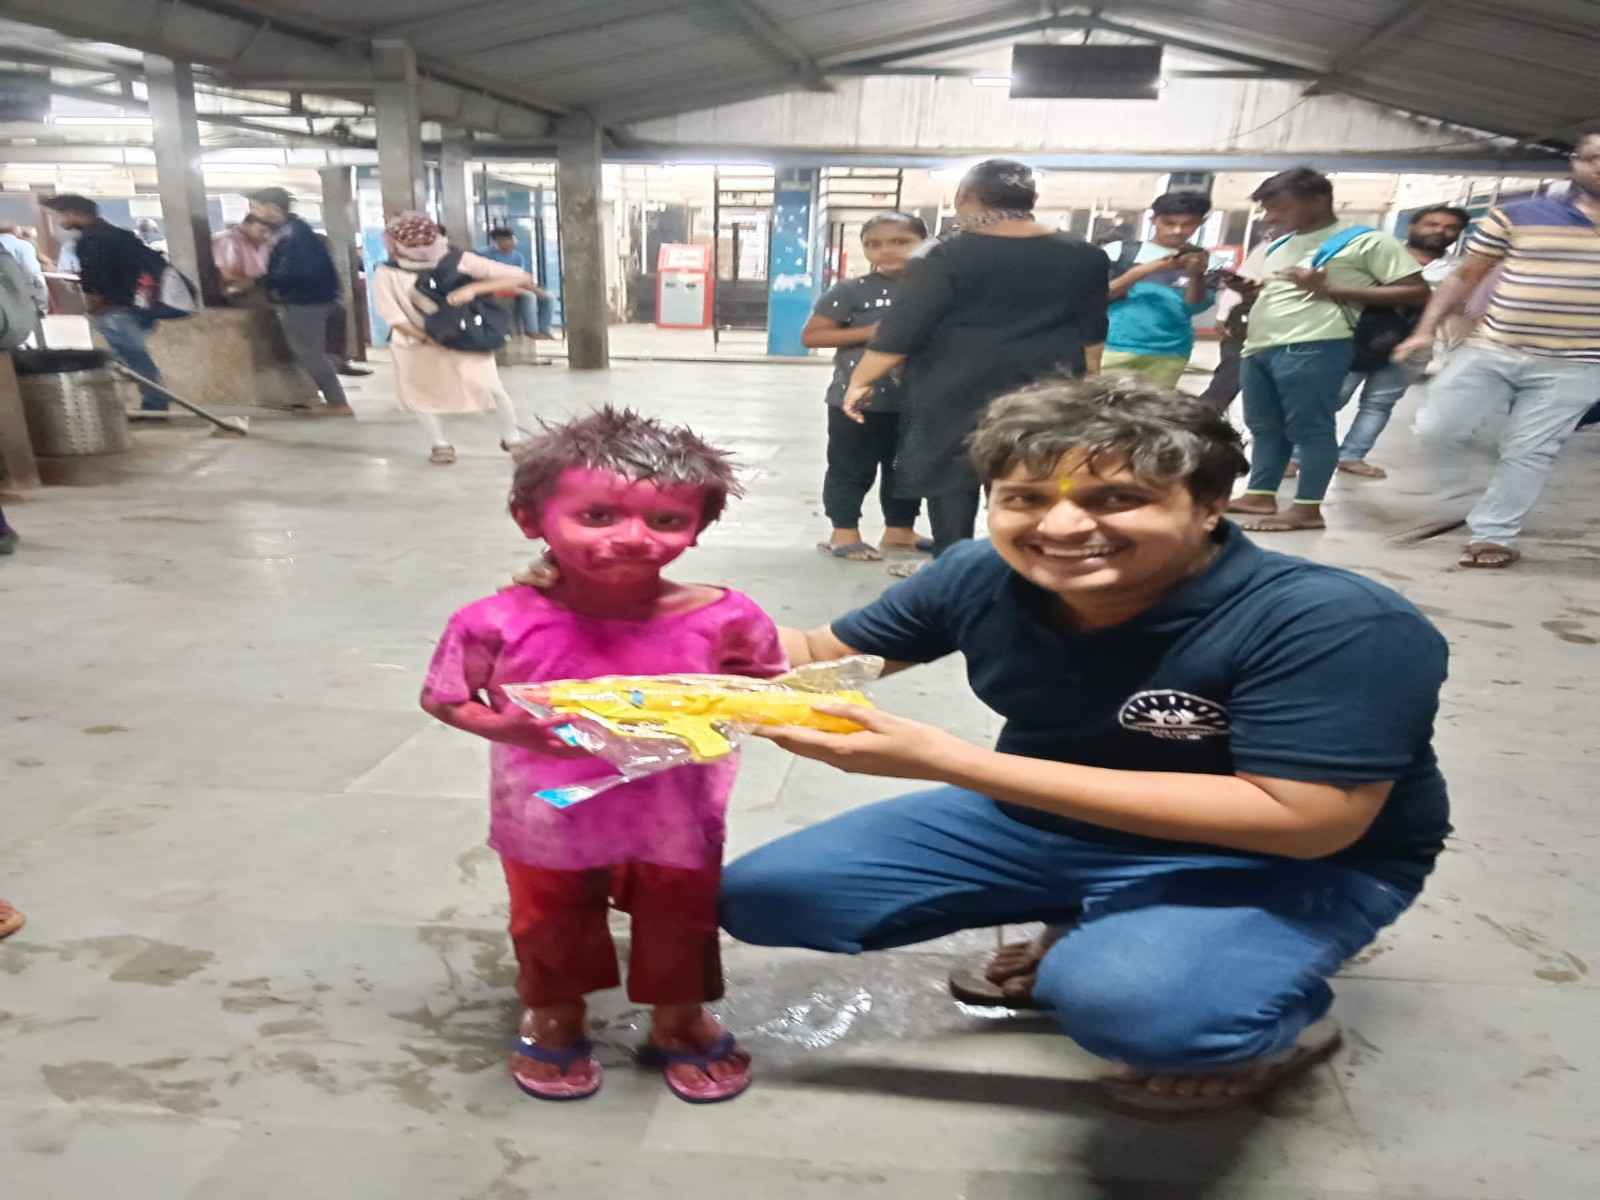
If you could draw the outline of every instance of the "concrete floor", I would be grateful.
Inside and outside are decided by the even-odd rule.
[[[502,508],[507,472],[488,419],[459,420],[460,464],[431,468],[379,372],[355,393],[359,422],[259,418],[248,441],[213,439],[192,427],[142,433],[128,483],[51,491],[6,509],[26,542],[0,569],[0,795],[5,796],[0,891],[29,911],[27,930],[0,947],[0,1194],[11,1200],[277,1200],[510,1200],[600,1196],[1030,1200],[1087,1197],[1243,1200],[1564,1200],[1592,1194],[1597,1130],[1600,815],[1593,804],[1592,681],[1600,664],[1600,435],[1575,439],[1514,573],[1456,571],[1456,535],[1397,549],[1380,536],[1417,518],[1400,492],[1417,477],[1403,420],[1380,448],[1393,482],[1338,481],[1329,532],[1274,543],[1373,574],[1423,604],[1453,641],[1454,663],[1438,737],[1460,829],[1420,905],[1345,971],[1338,989],[1349,1049],[1256,1111],[1180,1125],[1145,1124],[1101,1110],[1088,1061],[1041,1021],[957,1008],[941,992],[952,954],[993,944],[989,932],[855,961],[730,946],[728,1020],[758,1057],[759,1087],[733,1106],[695,1110],[628,1063],[641,1015],[617,994],[599,998],[597,1028],[609,1074],[602,1097],[582,1106],[537,1105],[514,1091],[500,1064],[515,1012],[501,881],[484,845],[484,746],[426,720],[414,700],[433,639],[451,609],[498,586],[528,552]],[[689,577],[740,585],[787,623],[817,623],[877,593],[882,570],[818,557],[823,370],[804,366],[625,364],[604,375],[519,367],[506,374],[525,414],[560,415],[606,399],[693,421],[739,453],[751,491],[683,565]],[[841,776],[759,745],[749,754],[734,803],[732,853],[902,786]],[[883,684],[883,704],[982,740],[996,726],[948,662]]]

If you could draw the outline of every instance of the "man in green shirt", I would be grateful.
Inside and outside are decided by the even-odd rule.
[[[1256,293],[1243,354],[1244,417],[1252,435],[1251,470],[1246,492],[1229,506],[1244,529],[1266,532],[1324,528],[1321,502],[1339,461],[1335,415],[1342,403],[1341,386],[1350,369],[1354,351],[1353,330],[1362,308],[1370,306],[1405,307],[1426,304],[1429,292],[1418,265],[1397,238],[1337,220],[1330,180],[1310,168],[1297,168],[1268,178],[1252,195],[1271,223],[1290,232],[1271,245],[1261,280],[1246,283],[1247,294]],[[1286,512],[1278,511],[1277,492],[1296,446],[1302,463],[1294,502]]]

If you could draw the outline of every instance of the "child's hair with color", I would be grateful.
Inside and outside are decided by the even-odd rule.
[[[587,469],[605,471],[635,482],[647,481],[660,487],[689,487],[703,490],[702,530],[720,518],[728,498],[742,495],[729,454],[709,444],[685,426],[668,426],[634,411],[607,407],[559,425],[541,421],[541,432],[519,451],[509,501],[512,510],[537,514],[556,487],[563,471]]]
[[[925,221],[917,215],[899,211],[885,211],[876,214],[863,223],[860,233],[861,239],[865,240],[871,230],[880,225],[893,224],[904,226],[917,236],[924,239],[928,238],[928,231]]]

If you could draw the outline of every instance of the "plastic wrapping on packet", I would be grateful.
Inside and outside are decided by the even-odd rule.
[[[685,764],[710,762],[732,753],[740,733],[757,726],[799,725],[834,732],[857,732],[859,724],[815,710],[816,703],[873,706],[860,689],[882,674],[883,658],[863,655],[803,666],[771,680],[716,674],[621,676],[502,685],[502,690],[515,704],[542,720],[561,715],[577,718],[552,730],[564,742],[607,761],[618,775],[535,791],[534,796],[562,809],[618,785]]]

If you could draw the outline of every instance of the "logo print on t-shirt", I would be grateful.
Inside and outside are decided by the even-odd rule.
[[[1217,703],[1186,692],[1171,690],[1153,690],[1136,693],[1125,702],[1119,713],[1119,723],[1123,728],[1169,740],[1199,741],[1206,737],[1225,736],[1230,729],[1226,710]]]

